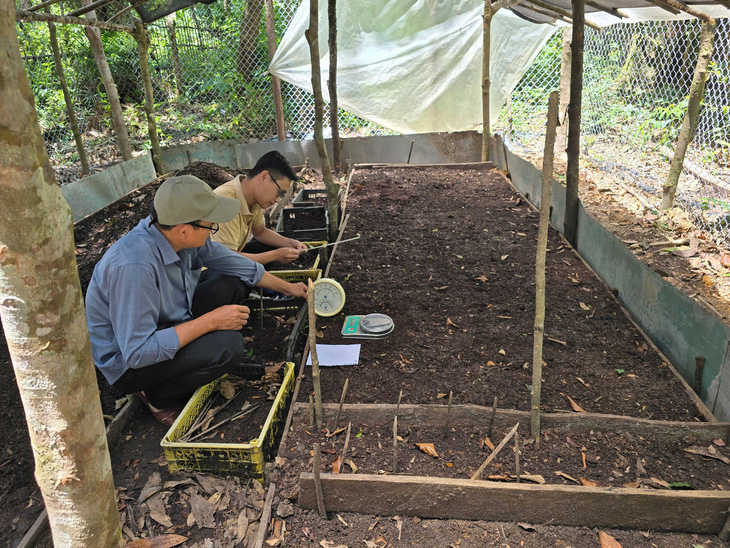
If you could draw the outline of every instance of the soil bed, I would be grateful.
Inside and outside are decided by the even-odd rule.
[[[395,403],[402,389],[404,403],[440,403],[452,391],[454,404],[491,405],[497,396],[500,408],[529,410],[534,314],[534,270],[538,215],[511,187],[500,173],[433,168],[426,170],[402,169],[358,170],[353,177],[347,207],[350,218],[344,238],[361,235],[359,242],[339,248],[330,273],[348,292],[344,311],[335,317],[317,319],[324,336],[317,342],[331,344],[362,343],[359,366],[323,368],[322,391],[324,402],[338,402],[344,382],[349,377],[348,403]],[[548,242],[546,311],[542,397],[542,411],[551,412],[572,409],[569,397],[586,411],[676,421],[700,420],[701,416],[679,380],[628,319],[613,296],[551,228]],[[382,312],[392,316],[396,329],[385,340],[353,341],[339,335],[346,315]],[[307,401],[312,386],[307,374],[298,401]]]

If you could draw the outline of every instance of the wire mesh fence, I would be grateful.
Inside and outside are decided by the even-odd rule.
[[[208,5],[198,4],[158,20],[148,26],[151,43],[149,61],[154,95],[157,126],[162,147],[211,140],[236,140],[242,142],[275,139],[277,133],[271,79],[267,71],[269,61],[263,0],[226,0]],[[102,169],[120,160],[113,135],[108,98],[83,28],[73,25],[55,25],[63,67],[82,135],[85,150],[93,169]],[[78,152],[68,124],[66,109],[53,58],[48,25],[37,22],[17,24],[21,53],[34,94],[41,127],[57,178],[62,184],[81,177]],[[136,42],[127,32],[101,31],[105,51],[121,102],[133,149],[142,152],[150,147],[145,119],[143,87]],[[289,139],[312,139],[314,125],[314,101],[312,95],[282,81],[286,133]],[[391,133],[381,127],[340,109],[338,118],[341,136],[361,136]],[[274,1],[275,30],[278,40],[282,37],[298,6],[298,0]],[[127,6],[126,2],[118,0],[97,11],[98,19],[107,20]],[[68,13],[79,6],[65,0],[50,7],[54,14]],[[135,12],[128,12],[113,22],[130,25]],[[18,0],[15,7],[26,10],[31,2]],[[330,118],[325,104],[325,121]]]
[[[589,28],[585,30],[583,91],[581,121],[581,155],[595,166],[614,175],[634,190],[649,207],[658,209],[661,202],[662,188],[668,174],[673,148],[683,121],[699,48],[700,23],[696,20],[653,22],[614,25],[599,32]],[[716,241],[730,244],[730,21],[720,18],[716,31],[714,51],[696,130],[686,156],[674,204],[685,209],[696,224],[712,233]],[[500,114],[495,127],[517,149],[538,155],[542,153],[548,96],[551,91],[560,89],[562,35],[559,31],[546,45],[529,71],[525,74]]]

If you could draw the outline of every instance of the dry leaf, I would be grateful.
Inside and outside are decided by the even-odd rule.
[[[249,524],[249,520],[246,513],[245,509],[240,512],[237,522],[236,544],[242,542],[246,536],[248,530]]]
[[[349,548],[345,545],[336,545],[333,541],[329,541],[325,539],[324,539],[320,541],[320,546],[323,548]]]
[[[452,326],[456,328],[458,328],[458,324],[457,326],[450,318],[447,318],[447,322],[446,320],[447,325]]]
[[[172,522],[165,511],[165,501],[163,500],[165,497],[163,493],[159,493],[149,498],[145,503],[149,509],[149,516],[159,524],[169,528],[173,526]]]
[[[180,535],[172,534],[167,534],[154,537],[135,540],[125,545],[125,548],[171,548],[180,544],[188,540],[188,538]]]
[[[501,260],[503,261],[510,256],[508,255],[510,254],[506,254],[506,255],[501,256]]]
[[[443,393],[438,393],[437,396],[438,399],[440,399],[445,397],[449,394]]]
[[[504,355],[506,355],[506,353],[504,349],[500,349],[499,352],[499,354]]]
[[[488,360],[487,363],[488,366],[492,366],[496,365],[494,361]]]
[[[584,310],[587,311],[591,310],[590,309],[590,307],[584,303],[583,302],[579,302],[580,307]]]
[[[276,373],[277,372],[282,368],[285,363],[285,361],[281,361],[273,364],[271,366],[267,366],[264,368],[266,374]]]
[[[155,494],[162,490],[162,481],[161,476],[159,472],[154,472],[149,478],[147,482],[143,488],[137,500],[138,504],[142,503],[150,497]]]
[[[338,455],[334,462],[332,464],[332,473],[337,474],[341,472],[342,461],[340,456]]]
[[[622,548],[622,546],[615,538],[608,534],[602,531],[599,532],[599,537],[601,548]]]
[[[718,453],[716,448],[712,446],[706,447],[698,446],[696,445],[682,450],[689,453],[696,454],[702,456],[719,460],[726,464],[730,464],[730,458],[723,456]]]
[[[329,438],[330,438],[346,430],[346,427],[342,427],[338,429],[337,429],[331,433],[330,433],[328,428],[326,431],[326,437]]]
[[[338,514],[336,514],[336,516],[340,522],[344,524],[347,527],[349,527],[349,524]]]
[[[596,481],[589,480],[585,478],[578,478],[580,479],[580,483],[584,486],[600,487],[600,483]]]
[[[316,336],[319,338],[324,338],[324,332],[320,329],[316,331]]]
[[[537,474],[529,474],[525,473],[520,475],[521,480],[525,480],[540,484],[545,484],[546,482],[545,478],[541,475]],[[516,479],[517,475],[511,474],[510,478]]]
[[[473,278],[477,281],[486,282],[488,281],[487,277],[483,274],[479,277]]]
[[[491,441],[489,437],[487,437],[482,441],[484,441],[484,445],[485,445],[491,450],[489,451],[494,451],[495,447],[495,446]]]
[[[582,408],[569,396],[564,394],[566,398],[567,398],[572,409],[577,412],[582,413],[586,413],[586,411]]]
[[[436,451],[433,443],[416,443],[416,444],[420,450],[429,455],[433,457],[438,458],[438,454]]]
[[[345,460],[345,464],[349,466],[350,466],[351,469],[353,473],[357,473],[358,468],[354,462],[350,459],[349,458]]]
[[[650,477],[648,481],[660,487],[667,488],[669,488],[669,483],[665,481],[655,477]]]
[[[536,529],[531,525],[527,523],[518,522],[518,526],[527,531],[536,531]]]
[[[724,447],[726,446],[725,442],[721,439],[715,439],[714,441],[713,439],[713,444],[714,444],[720,447]]]
[[[555,471],[555,474],[566,479],[571,481],[575,483],[580,483],[580,481],[561,471]]]
[[[627,488],[638,488],[641,484],[641,479],[637,479],[637,480],[624,484],[624,487]]]
[[[231,399],[235,396],[236,392],[234,386],[230,381],[224,380],[219,383],[220,391],[221,395],[227,400]]]

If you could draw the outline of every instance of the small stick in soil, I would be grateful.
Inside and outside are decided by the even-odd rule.
[[[192,441],[199,438],[205,434],[215,429],[228,422],[235,420],[251,413],[260,407],[260,403],[255,405],[246,407],[246,406],[238,413],[229,417],[210,427],[202,431],[195,436],[194,436],[188,441]]]
[[[448,405],[447,414],[446,427],[449,428],[450,426],[451,406],[452,408],[453,393],[451,390],[449,393]]]
[[[309,419],[310,427],[314,427],[315,423],[315,410],[313,397],[310,393],[309,398]]]
[[[323,519],[327,519],[327,516],[324,503],[322,488],[320,476],[320,447],[318,443],[315,443],[313,453],[313,472],[315,487],[317,501],[319,514]]]
[[[394,418],[393,427],[393,457],[392,468],[393,474],[397,474],[397,461],[398,463],[397,454],[397,431],[398,427],[397,426],[398,417],[397,414]]]
[[[494,400],[490,417],[487,436],[491,439],[493,428],[494,418],[495,418],[498,400],[499,399],[495,396]]]
[[[345,466],[345,460],[347,451],[349,444],[351,429],[351,421],[348,424],[345,441],[342,453],[341,460],[341,472],[344,473],[346,469]]]
[[[515,432],[515,449],[514,447],[515,455],[516,479],[516,483],[520,483],[520,448],[519,450],[520,444],[520,439],[519,432]]]
[[[401,402],[403,393],[402,389],[399,394],[398,400],[397,403],[395,416],[397,417],[399,413],[399,409]]]
[[[349,378],[347,378],[344,384],[340,400],[337,414],[333,429],[333,431],[337,430],[338,425],[344,401],[347,391],[349,383]]]
[[[413,149],[413,147],[415,142],[416,141],[412,140],[409,151],[406,164],[410,164],[411,156]]]
[[[309,333],[308,337],[310,353],[312,360],[312,376],[314,391],[314,396],[316,415],[316,426],[319,431],[323,426],[323,414],[319,363],[316,348],[316,316],[314,308],[314,294],[313,283],[310,278],[308,281],[308,301]]]
[[[519,426],[518,422],[509,432],[500,443],[488,457],[485,461],[479,468],[469,479],[474,480],[478,479],[481,474],[486,467],[497,455],[501,450],[508,442],[511,438],[516,432]]]

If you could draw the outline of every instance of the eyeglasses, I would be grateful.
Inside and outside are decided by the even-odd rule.
[[[220,228],[218,223],[214,223],[210,226],[205,226],[200,224],[196,222],[189,222],[191,223],[186,223],[188,224],[195,227],[205,229],[210,231],[210,234],[214,234],[219,231],[219,227]]]
[[[282,198],[286,195],[286,191],[283,189],[281,187],[275,179],[269,174],[269,176],[274,184],[276,185],[279,190],[279,192],[277,196],[281,199]]]

